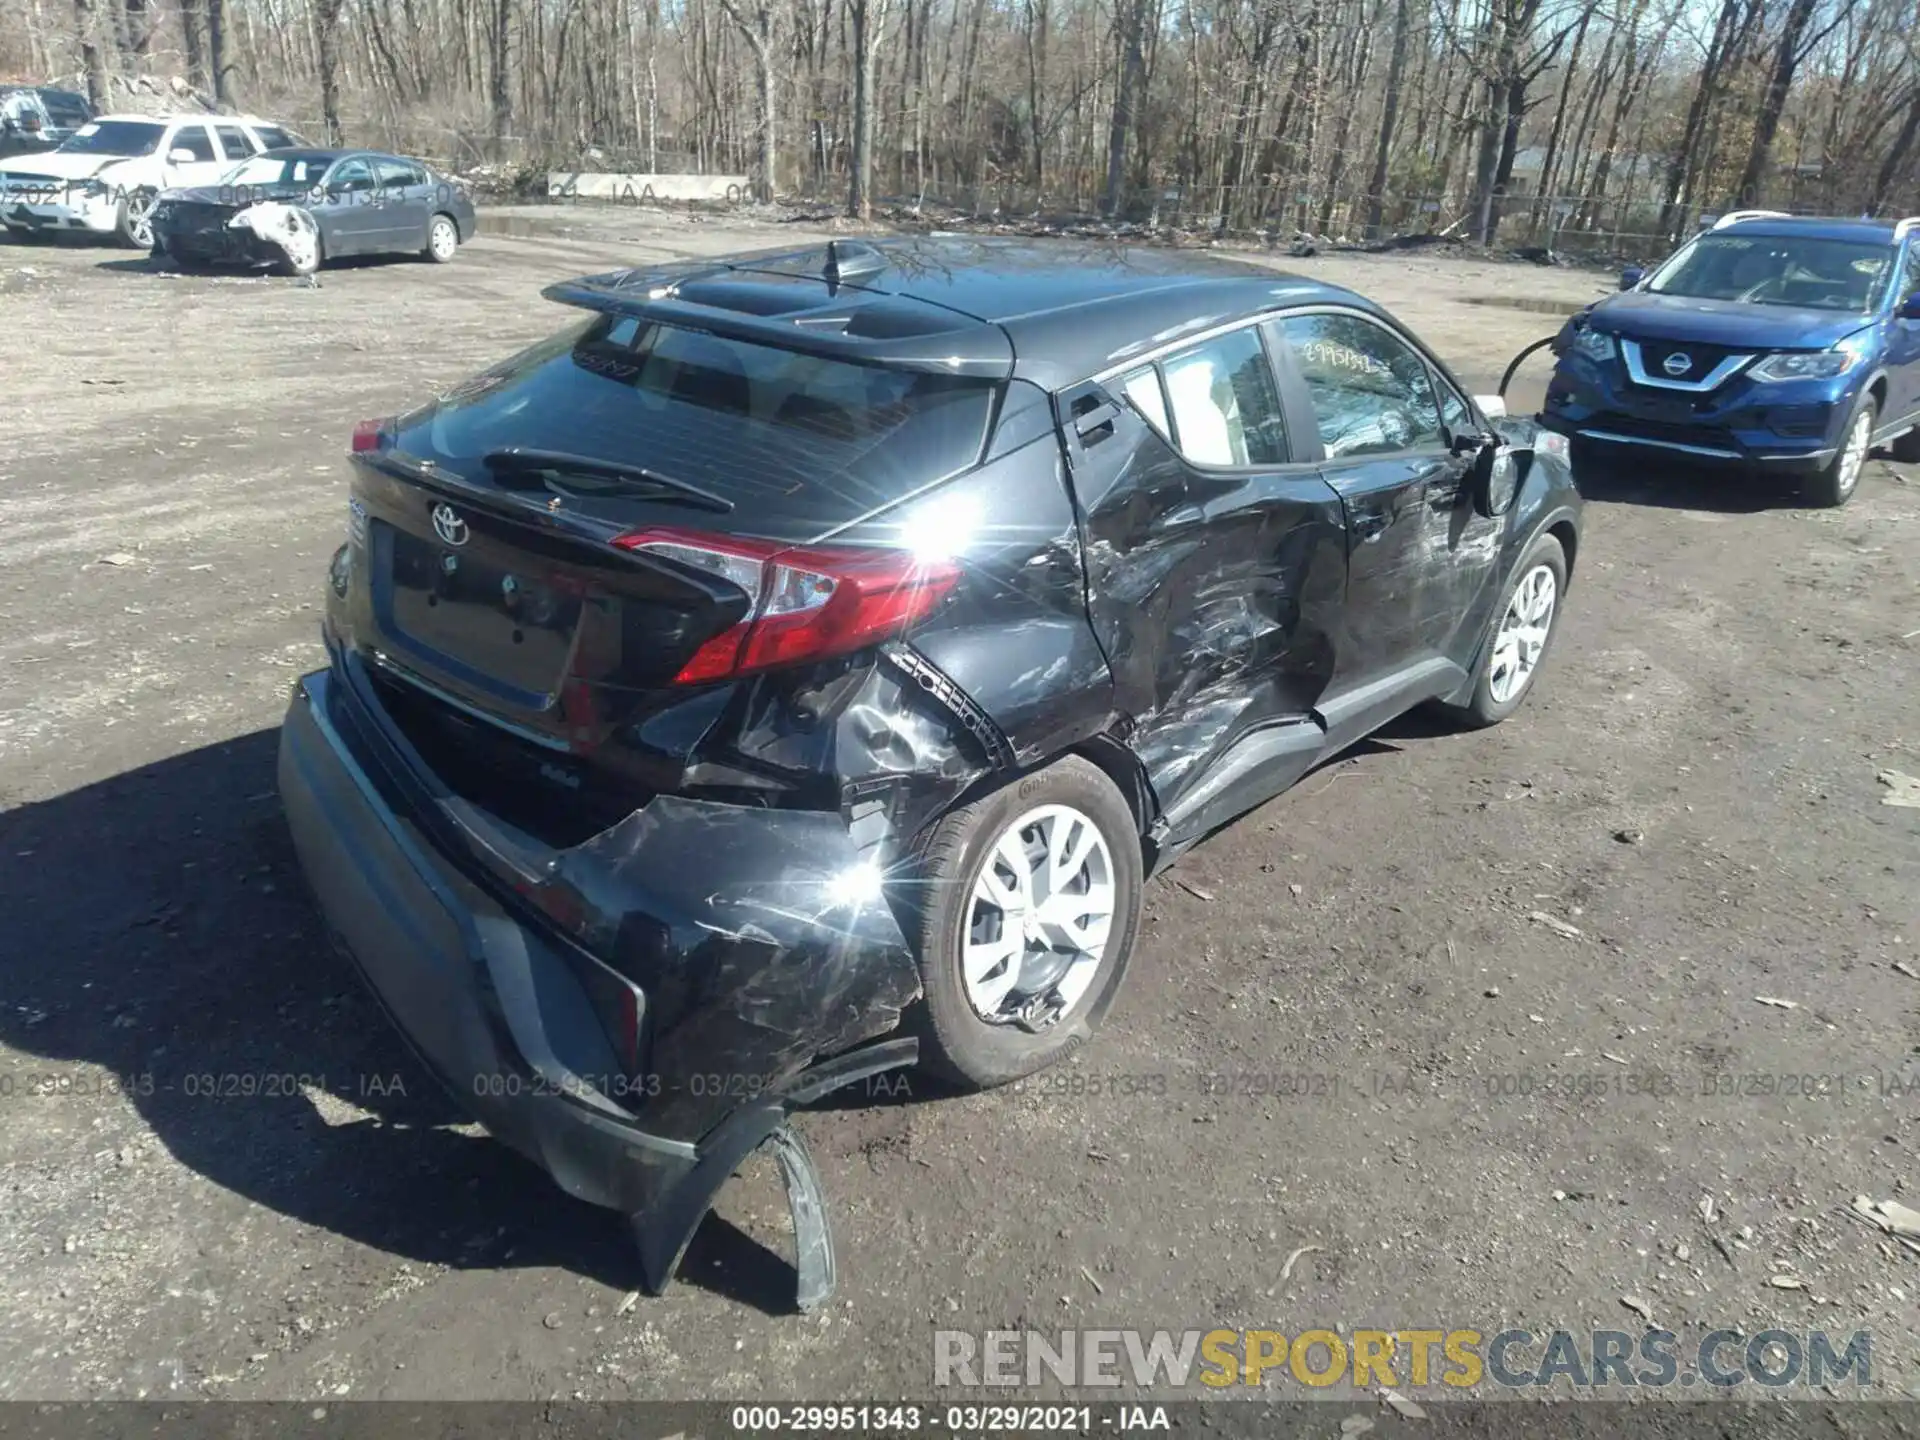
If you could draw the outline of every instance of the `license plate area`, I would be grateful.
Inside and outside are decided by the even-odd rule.
[[[1663,397],[1649,397],[1640,402],[1640,408],[1645,418],[1658,423],[1671,424],[1691,424],[1696,418],[1696,410],[1691,400]]]
[[[583,605],[579,596],[566,594],[531,576],[375,521],[370,528],[377,618],[392,644],[473,687],[496,692],[523,708],[538,710],[550,707],[566,674]]]

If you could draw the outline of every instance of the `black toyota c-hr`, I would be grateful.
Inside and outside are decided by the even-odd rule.
[[[1085,1041],[1113,1002],[1135,943],[1144,877],[1410,706],[1435,701],[1470,726],[1501,721],[1521,703],[1552,640],[1575,557],[1580,513],[1561,438],[1489,416],[1413,336],[1357,294],[1257,267],[1179,253],[936,238],[816,249],[597,276],[546,291],[582,314],[569,328],[417,411],[356,430],[346,543],[333,559],[325,630],[330,666],[299,681],[283,734],[279,777],[296,844],[329,924],[423,1059],[499,1137],[536,1158],[571,1192],[632,1216],[648,1286],[663,1288],[714,1192],[749,1152],[770,1144],[787,1174],[808,1304],[833,1282],[816,1180],[786,1111],[836,1086],[914,1061],[958,1082],[993,1086],[1048,1065]]]

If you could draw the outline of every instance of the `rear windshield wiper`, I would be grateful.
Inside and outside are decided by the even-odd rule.
[[[734,503],[723,496],[635,464],[551,450],[513,447],[487,453],[483,463],[504,476],[525,476],[559,492],[583,495],[641,495],[722,513],[733,511]]]

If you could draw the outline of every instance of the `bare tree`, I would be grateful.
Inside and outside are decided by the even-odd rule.
[[[760,83],[760,149],[759,153],[760,191],[762,198],[771,201],[778,190],[778,68],[783,57],[781,47],[785,31],[785,0],[720,0],[725,11],[747,41],[755,59]]]
[[[1377,131],[1373,164],[1368,179],[1366,233],[1369,239],[1377,239],[1381,232],[1386,189],[1388,185],[1390,157],[1397,123],[1409,41],[1410,21],[1410,0],[1396,0],[1393,40],[1379,126]]]
[[[344,135],[339,110],[338,67],[338,27],[343,0],[316,0],[315,24],[316,54],[323,124],[327,144],[336,145],[343,143]]]
[[[849,215],[859,219],[870,219],[873,135],[875,58],[885,30],[891,0],[848,0],[855,62],[853,105],[853,153],[849,185]]]
[[[1747,159],[1737,189],[1737,199],[1744,204],[1753,204],[1760,195],[1762,177],[1769,163],[1793,78],[1811,50],[1843,20],[1853,0],[1840,0],[1836,14],[1827,26],[1808,40],[1806,32],[1813,20],[1819,0],[1791,0],[1775,50],[1774,61],[1755,122]]]
[[[107,89],[107,72],[97,33],[96,18],[92,0],[73,0],[74,25],[89,102],[97,110],[105,107]]]
[[[1654,254],[1700,210],[1742,202],[1829,213],[1911,208],[1920,182],[1920,34],[1908,0],[859,0],[223,0],[0,0],[0,50],[51,76],[76,75],[104,106],[122,89],[248,105],[327,135],[410,150],[455,168],[489,156],[544,168],[610,168],[748,173],[758,194],[805,192],[871,214],[877,188],[912,189],[928,206],[1031,214],[1042,207],[1131,212],[1136,197],[1157,196],[1141,218],[1241,239],[1288,223],[1348,236],[1415,224],[1481,237]]]

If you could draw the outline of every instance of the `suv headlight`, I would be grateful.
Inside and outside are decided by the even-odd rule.
[[[1594,329],[1589,326],[1578,331],[1573,338],[1571,347],[1575,352],[1596,363],[1605,363],[1615,358],[1617,351],[1615,340],[1611,334]]]
[[[1842,345],[1823,352],[1782,353],[1770,356],[1755,365],[1749,373],[1752,379],[1763,382],[1778,382],[1808,379],[1831,379],[1847,373],[1860,362],[1861,355],[1853,349],[1846,347]]]

